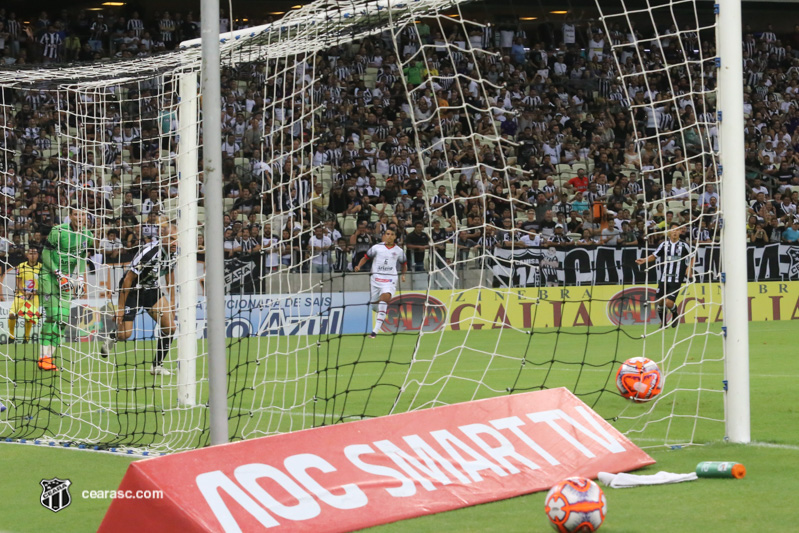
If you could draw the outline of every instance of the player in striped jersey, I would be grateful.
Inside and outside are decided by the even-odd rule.
[[[397,264],[401,262],[401,279],[404,283],[407,269],[407,261],[405,253],[395,242],[397,237],[396,230],[388,228],[383,235],[383,242],[375,245],[370,248],[353,270],[358,273],[368,260],[372,259],[371,276],[371,299],[372,305],[377,307],[377,316],[374,328],[369,338],[374,338],[381,329],[386,316],[388,303],[396,291],[397,271]]]
[[[101,348],[101,356],[107,357],[112,350],[116,341],[129,339],[133,332],[134,321],[140,309],[146,311],[160,327],[155,357],[150,371],[151,375],[163,375],[168,376],[172,373],[163,367],[163,362],[169,351],[173,335],[176,329],[174,314],[175,290],[173,266],[177,249],[176,227],[168,223],[162,228],[160,241],[155,238],[143,246],[131,262],[120,282],[116,318],[116,331],[110,333]],[[164,274],[168,286],[169,298],[160,290],[160,278]]]
[[[669,227],[668,239],[662,242],[658,247],[655,252],[647,257],[636,260],[637,265],[642,265],[660,259],[661,263],[661,271],[656,298],[656,306],[663,325],[667,326],[663,305],[671,312],[671,326],[676,327],[679,321],[679,310],[675,303],[676,298],[682,284],[686,278],[691,279],[693,275],[694,259],[688,244],[680,240],[681,229],[677,223],[671,223]],[[685,258],[690,258],[686,269]]]

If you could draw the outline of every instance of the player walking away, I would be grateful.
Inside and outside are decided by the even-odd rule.
[[[691,279],[693,275],[694,259],[688,244],[680,240],[681,229],[677,223],[671,223],[669,227],[668,239],[662,242],[653,254],[645,258],[636,259],[636,264],[641,265],[658,259],[662,261],[661,273],[656,296],[656,306],[663,325],[667,326],[663,304],[671,313],[671,326],[676,328],[680,318],[678,306],[675,305],[675,301],[682,284],[686,278]],[[690,257],[687,271],[685,260]]]
[[[372,260],[371,273],[371,302],[373,307],[377,307],[377,319],[370,338],[375,338],[382,326],[386,316],[388,303],[396,291],[397,271],[397,264],[402,263],[401,276],[402,282],[405,282],[405,275],[407,271],[407,259],[403,250],[395,244],[397,235],[395,229],[386,229],[383,238],[383,242],[375,245],[370,248],[353,270],[358,273],[367,261]]]
[[[32,328],[38,321],[41,316],[38,292],[39,278],[42,266],[40,262],[38,248],[29,248],[26,253],[27,262],[22,263],[17,267],[17,271],[14,301],[8,318],[9,330],[8,343],[14,343],[18,318],[24,321],[24,331],[23,344],[29,341]]]
[[[117,331],[112,331],[101,347],[101,356],[107,357],[112,351],[116,341],[124,341],[130,338],[133,332],[134,321],[139,309],[146,311],[160,327],[160,331],[154,360],[150,370],[150,374],[168,376],[172,373],[163,367],[163,363],[169,351],[176,328],[174,314],[175,288],[173,267],[177,250],[176,227],[167,223],[161,230],[161,240],[155,238],[143,246],[131,262],[120,282],[116,318]],[[169,292],[169,300],[162,292],[160,286],[160,278],[164,274]]]
[[[42,255],[42,264],[40,281],[44,304],[45,318],[41,334],[41,353],[38,363],[39,369],[53,371],[59,370],[52,360],[57,348],[61,343],[67,326],[73,294],[83,288],[83,277],[86,270],[86,257],[89,244],[93,240],[93,236],[87,228],[88,216],[86,212],[77,208],[72,208],[69,215],[69,221],[53,227],[47,238]]]

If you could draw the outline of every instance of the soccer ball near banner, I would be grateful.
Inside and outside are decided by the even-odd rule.
[[[607,510],[607,504],[605,495],[599,485],[590,479],[579,477],[570,477],[553,486],[548,493],[545,500],[545,512],[555,530],[561,533],[590,533],[598,530],[605,518]]]
[[[633,357],[625,361],[619,368],[616,375],[616,386],[622,396],[637,402],[648,401],[659,395],[663,388],[664,379],[660,370],[655,362],[645,357]]]

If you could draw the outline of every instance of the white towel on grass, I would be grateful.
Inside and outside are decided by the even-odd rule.
[[[662,471],[652,475],[637,475],[624,473],[614,474],[606,472],[598,472],[598,479],[605,485],[611,488],[628,488],[651,485],[670,484],[696,480],[698,475],[694,472],[683,474],[671,473]]]

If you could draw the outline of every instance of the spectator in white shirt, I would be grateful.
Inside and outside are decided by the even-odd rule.
[[[241,151],[241,147],[240,143],[236,142],[234,135],[230,134],[227,137],[226,141],[224,141],[221,148],[223,153],[229,157],[235,157],[236,153]]]
[[[311,258],[311,262],[312,272],[317,273],[326,273],[330,271],[330,251],[332,247],[332,240],[325,233],[325,229],[320,225],[314,229],[314,236],[309,240],[308,248]]]
[[[714,184],[707,184],[704,191],[701,196],[700,201],[703,205],[711,205],[711,199],[715,197],[715,202],[717,203],[719,199],[719,195],[715,191]]]
[[[261,242],[261,249],[264,255],[264,266],[267,271],[274,271],[278,270],[281,264],[281,248],[279,239],[272,235],[272,231],[270,223],[264,226],[264,231]]]
[[[107,264],[115,264],[119,262],[121,253],[124,247],[122,242],[119,238],[118,231],[112,228],[106,232],[106,236],[100,242],[100,249],[104,258],[104,262]]]
[[[325,165],[328,161],[328,157],[325,151],[324,145],[318,144],[312,160],[312,166],[317,167]]]

